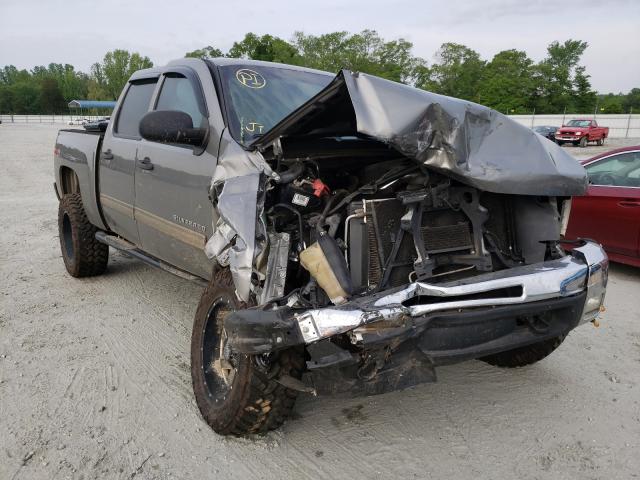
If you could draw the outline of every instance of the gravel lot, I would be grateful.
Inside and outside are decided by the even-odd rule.
[[[516,370],[500,370],[476,361],[439,369],[439,382],[376,397],[349,399],[300,397],[294,418],[279,431],[254,439],[219,438],[201,419],[192,397],[189,369],[189,342],[191,323],[200,294],[199,287],[112,252],[108,274],[81,282],[66,275],[60,255],[57,234],[57,201],[52,189],[52,151],[58,125],[4,125],[0,126],[0,463],[0,479],[127,478],[381,478],[566,479],[627,479],[640,477],[640,270],[612,264],[607,304],[599,329],[586,325],[571,333],[559,351],[535,366]],[[564,148],[585,157],[623,143],[620,139],[600,148]]]

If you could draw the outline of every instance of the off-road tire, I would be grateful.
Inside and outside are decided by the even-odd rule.
[[[191,368],[192,382],[197,405],[206,422],[219,434],[240,436],[250,434],[259,434],[278,428],[289,416],[293,409],[298,392],[285,387],[276,381],[285,374],[300,380],[305,363],[302,349],[289,349],[271,354],[267,362],[256,356],[238,354],[235,358],[237,364],[231,387],[223,400],[213,401],[217,392],[212,392],[206,381],[205,365],[211,365],[211,359],[205,361],[205,331],[213,307],[222,301],[232,310],[247,308],[247,304],[238,300],[230,272],[227,268],[215,271],[211,281],[203,293],[196,312],[193,326],[191,348]]]
[[[59,236],[62,256],[68,273],[74,277],[82,277],[95,276],[104,273],[107,267],[109,250],[108,246],[97,241],[95,235],[98,229],[89,222],[82,204],[81,195],[77,193],[63,195],[59,202],[58,219]]]
[[[580,148],[584,148],[587,147],[588,143],[588,138],[587,136],[583,136],[579,141],[578,144]]]
[[[482,357],[479,359],[494,366],[505,368],[514,368],[521,367],[533,364],[543,359],[553,352],[565,339],[566,335],[562,335],[557,337],[533,344],[507,351]]]

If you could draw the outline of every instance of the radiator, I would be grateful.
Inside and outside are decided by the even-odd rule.
[[[354,202],[349,209],[351,214],[359,213],[360,217],[351,217],[347,224],[347,236],[349,245],[348,258],[353,284],[362,287],[377,287],[384,276],[385,266],[391,269],[388,283],[385,287],[398,286],[409,282],[409,277],[413,269],[413,264],[417,257],[412,235],[408,232],[404,232],[395,262],[388,264],[393,247],[400,236],[400,226],[401,218],[407,211],[400,201],[393,199]],[[465,215],[461,212],[447,209],[424,211],[421,223],[421,234],[427,253],[433,255],[469,251],[474,247],[471,226]]]

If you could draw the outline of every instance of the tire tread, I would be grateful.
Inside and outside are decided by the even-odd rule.
[[[549,339],[544,341],[510,350],[486,356],[479,359],[493,366],[505,368],[518,368],[533,364],[543,359],[552,353],[565,340],[566,334],[561,336]]]
[[[109,251],[108,246],[96,240],[95,235],[99,229],[89,222],[84,209],[80,193],[65,194],[60,201],[58,218],[61,249],[66,268],[70,275],[80,278],[100,275],[106,271]],[[67,258],[62,231],[63,219],[65,212],[69,218],[71,224],[74,253],[74,259]]]
[[[234,289],[232,278],[228,269],[218,269],[214,274],[210,283],[203,294],[197,310],[194,325],[194,336],[192,340],[192,378],[197,404],[205,420],[218,434],[225,435],[243,436],[251,434],[262,434],[281,426],[291,414],[298,394],[277,382],[281,375],[289,375],[300,379],[304,366],[303,350],[290,349],[275,353],[267,370],[261,370],[250,357],[250,364],[240,385],[233,385],[241,390],[233,404],[221,409],[212,409],[210,400],[199,383],[199,374],[194,369],[200,368],[198,362],[194,362],[194,357],[200,354],[200,340],[196,335],[201,329],[198,319],[209,311],[210,303],[218,296],[217,292],[223,289]],[[247,308],[246,303],[240,303],[237,308]]]

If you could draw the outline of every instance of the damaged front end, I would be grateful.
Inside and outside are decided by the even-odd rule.
[[[231,313],[224,321],[230,347],[244,354],[259,355],[304,345],[307,353],[307,384],[319,392],[379,393],[436,379],[433,366],[492,354],[561,336],[579,324],[595,318],[602,304],[607,279],[607,257],[598,245],[585,241],[568,255],[560,247],[562,216],[569,198],[584,191],[586,178],[583,168],[559,148],[498,113],[475,104],[433,94],[372,77],[343,71],[321,92],[244,150],[225,136],[211,193],[218,212],[216,232],[207,245],[208,256],[231,268],[239,299],[259,306]]]
[[[307,310],[289,307],[246,310],[234,313],[227,318],[225,326],[234,349],[249,354],[261,354],[305,344],[310,355],[307,363],[309,384],[322,393],[352,391],[373,394],[435,380],[434,366],[476,358],[562,336],[577,326],[596,318],[603,303],[607,279],[608,260],[602,248],[591,242],[586,242],[566,257],[438,284],[415,282],[383,292],[356,298],[342,305]]]

